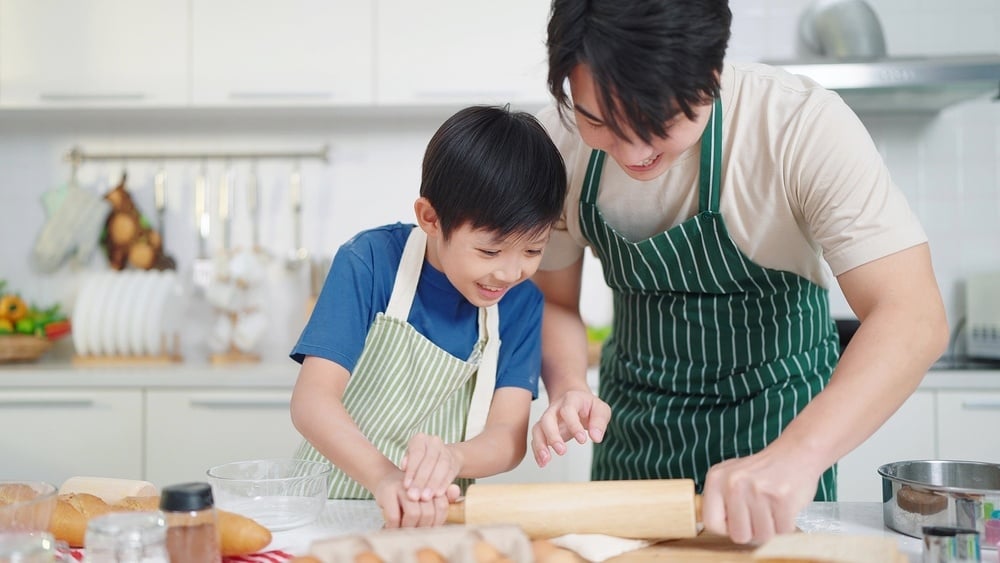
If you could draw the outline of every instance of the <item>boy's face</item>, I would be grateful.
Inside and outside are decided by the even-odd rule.
[[[580,63],[569,75],[569,80],[577,126],[582,139],[590,147],[604,151],[614,159],[631,178],[642,181],[654,179],[668,170],[680,155],[699,141],[711,113],[711,103],[694,109],[697,115],[696,120],[690,120],[681,111],[667,125],[668,137],[654,139],[647,144],[634,134],[629,134],[629,139],[623,139],[616,136],[604,122],[600,108],[598,90],[588,66]]]
[[[441,236],[428,236],[427,259],[435,268],[444,273],[451,283],[469,302],[478,307],[485,307],[497,303],[510,288],[532,276],[539,267],[544,247],[549,238],[550,228],[537,235],[513,235],[505,239],[497,239],[496,234],[485,230],[474,230],[467,224],[454,230],[447,241]]]

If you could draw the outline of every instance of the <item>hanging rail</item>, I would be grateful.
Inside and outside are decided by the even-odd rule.
[[[238,160],[267,160],[280,159],[285,160],[318,159],[325,163],[329,161],[328,146],[324,145],[317,150],[313,151],[269,151],[247,152],[142,152],[98,153],[89,153],[78,147],[74,147],[63,157],[68,161],[77,166],[88,161],[161,161],[190,160],[194,161],[213,160],[233,161]]]

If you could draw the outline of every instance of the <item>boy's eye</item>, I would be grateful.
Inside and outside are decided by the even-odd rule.
[[[538,256],[542,254],[542,249],[528,249],[527,251],[526,249],[526,254],[530,256]]]
[[[496,250],[478,249],[481,252],[486,255],[491,257],[496,256],[500,254],[500,251]]]

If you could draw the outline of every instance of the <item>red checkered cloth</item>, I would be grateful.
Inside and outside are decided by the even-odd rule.
[[[291,554],[281,550],[273,550],[264,552],[257,553],[239,556],[223,557],[223,563],[282,563],[295,557]]]
[[[294,559],[293,555],[281,550],[272,550],[263,552],[238,556],[231,556],[223,557],[223,563],[282,563]],[[77,561],[83,561],[84,556],[82,550],[78,549],[68,550],[70,556]]]

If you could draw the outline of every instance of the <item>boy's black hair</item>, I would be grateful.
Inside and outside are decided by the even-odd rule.
[[[679,112],[694,120],[694,107],[714,99],[719,93],[719,78],[730,34],[731,11],[726,0],[553,0],[547,32],[549,70],[547,87],[555,99],[561,116],[565,120],[567,110],[572,111],[571,102],[565,88],[565,80],[578,64],[587,64],[597,86],[599,109],[607,126],[620,138],[627,138],[626,127],[648,143],[653,138],[666,136],[665,124]]]
[[[430,140],[424,156],[420,195],[428,199],[438,215],[445,240],[456,229],[468,223],[474,229],[483,229],[496,233],[499,238],[515,235],[536,235],[551,227],[561,214],[566,192],[566,174],[562,157],[539,122],[531,114],[493,106],[473,106],[461,110],[443,123]]]

